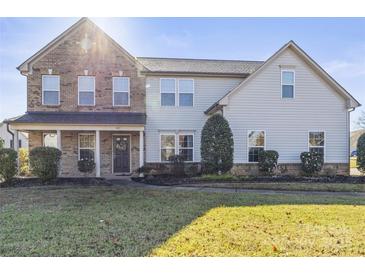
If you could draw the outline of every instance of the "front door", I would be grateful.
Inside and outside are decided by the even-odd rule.
[[[116,173],[129,173],[130,171],[130,136],[124,135],[115,135],[117,136],[113,136],[113,172]]]

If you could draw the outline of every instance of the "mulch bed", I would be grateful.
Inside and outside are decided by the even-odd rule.
[[[179,178],[172,176],[163,175],[161,176],[147,176],[143,178],[131,178],[134,180],[142,183],[154,185],[167,186],[173,186],[190,184],[209,183],[242,183],[271,183],[275,182],[279,183],[342,183],[365,184],[365,176],[319,176],[315,177],[275,176],[267,176],[247,177],[243,177],[235,179],[219,180],[211,180],[203,179],[199,177],[189,177]]]
[[[102,178],[79,177],[81,178],[57,178],[43,183],[40,179],[36,178],[14,178],[6,182],[0,183],[0,188],[17,187],[27,187],[51,185],[54,186],[74,186],[72,185],[79,186],[110,186],[113,184],[107,180]]]

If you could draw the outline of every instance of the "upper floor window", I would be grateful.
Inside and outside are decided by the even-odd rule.
[[[259,152],[264,150],[265,148],[265,131],[259,130],[261,131],[250,130],[248,133],[248,162],[258,162],[258,158]]]
[[[130,101],[130,81],[129,77],[113,77],[113,105],[116,106],[129,106],[130,104],[129,99]]]
[[[78,105],[95,105],[95,77],[91,76],[79,76],[78,79]]]
[[[171,79],[166,78],[160,80],[160,92],[161,96],[160,103],[161,101],[161,106],[175,106],[176,83],[176,80],[171,78]]]
[[[194,81],[189,79],[179,79],[178,83],[179,99],[179,106],[193,106],[194,86]]]
[[[325,147],[325,134],[326,133],[318,131],[320,132],[309,132],[309,152],[317,152],[324,160],[324,156],[325,152],[324,153]]]
[[[42,78],[42,97],[43,99],[42,104],[45,105],[59,105],[60,101],[60,77],[56,75],[43,75]]]
[[[295,80],[295,71],[293,70],[282,70],[281,73],[281,82],[282,94],[282,98],[294,98]]]

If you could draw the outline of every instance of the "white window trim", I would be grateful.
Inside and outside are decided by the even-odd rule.
[[[162,147],[161,136],[166,135],[174,135],[175,139],[175,145],[174,149],[175,151],[175,155],[179,155],[179,148],[180,150],[179,143],[179,136],[182,135],[189,135],[193,136],[193,148],[192,146],[193,153],[193,157],[192,161],[184,161],[187,163],[191,163],[195,161],[195,136],[194,132],[188,131],[178,131],[176,134],[176,131],[163,131],[165,132],[160,132],[159,139],[159,159],[161,163],[169,163],[169,161],[162,161],[161,154]],[[190,148],[185,148],[188,149],[192,149]]]
[[[249,143],[249,133],[253,131],[263,131],[264,133],[264,145],[263,147],[265,151],[266,149],[266,130],[260,129],[251,129],[247,130],[247,163],[252,164],[256,164],[259,162],[250,162],[249,159],[249,149],[252,148],[260,148],[263,146],[250,146]]]
[[[95,106],[95,88],[96,90],[95,81],[95,76],[78,76],[78,106]],[[93,92],[94,96],[93,97],[93,104],[80,104],[80,92],[92,92],[90,91],[80,91],[80,79],[81,77],[85,77],[92,78],[94,83],[93,84],[94,87]]]
[[[293,69],[281,69],[281,84],[280,89],[281,95],[281,99],[286,100],[291,100],[295,99],[296,89],[296,77],[295,70]],[[291,98],[287,97],[283,97],[283,84],[284,86],[283,79],[283,72],[292,72],[293,74],[293,97]]]
[[[90,149],[94,150],[94,163],[95,161],[96,144],[96,138],[95,133],[79,133],[78,136],[78,160],[80,160],[80,149],[81,151],[80,142],[80,136],[85,135],[90,135],[94,136],[94,147],[92,148],[93,147],[81,148],[84,149]]]
[[[57,106],[61,105],[60,104],[60,76],[58,75],[57,75],[46,74],[42,75],[42,105]],[[47,89],[47,91],[57,91],[58,93],[58,103],[56,104],[45,104],[44,101],[45,96],[44,93],[44,78],[47,77],[58,78],[58,89]]]
[[[164,136],[168,136],[172,135],[174,136],[175,144],[174,148],[175,152],[175,155],[177,155],[176,149],[177,143],[176,133],[174,132],[162,132],[164,133],[160,133],[159,138],[159,159],[161,163],[167,163],[170,161],[162,161],[162,157],[161,153],[162,149],[162,142],[161,137]],[[169,148],[167,149],[173,149],[171,148],[173,147]]]
[[[56,142],[57,142],[57,136],[57,132],[43,132],[42,137],[42,144],[44,148],[45,146],[45,135],[50,134],[55,134],[56,136]],[[56,148],[58,147],[58,143],[57,143],[56,144]]]
[[[326,161],[326,141],[327,143],[326,136],[326,132],[323,130],[308,130],[307,137],[308,148],[308,152],[310,152],[310,148],[323,148],[323,154],[324,152],[323,159],[325,163]],[[322,146],[311,146],[310,143],[310,133],[315,133],[318,132],[323,132],[324,136],[324,145]]]
[[[113,106],[122,107],[129,107],[130,105],[130,77],[123,76],[120,76],[116,77],[112,77],[113,93],[113,99],[112,97],[113,102]],[[114,89],[115,85],[114,84],[114,80],[118,78],[126,78],[128,81],[128,91],[117,91]],[[124,105],[120,104],[115,104],[114,99],[115,92],[116,93],[128,93],[128,104]]]
[[[194,101],[195,93],[195,83],[194,79],[181,78],[177,80],[177,96],[178,106],[181,107],[185,108],[186,107],[194,107],[194,103],[195,99]],[[180,103],[180,97],[179,95],[182,94],[192,94],[193,96],[193,102],[192,106],[181,106]],[[180,81],[183,81],[181,80],[185,80],[192,81],[193,83],[193,91],[191,92],[180,92],[180,84],[179,86]]]
[[[175,78],[160,78],[160,107],[166,108],[170,108],[178,106],[177,105],[177,79]],[[162,81],[165,80],[174,80],[175,82],[175,88],[174,92],[162,92]],[[169,94],[175,94],[175,101],[173,106],[166,106],[162,105],[162,94],[166,94],[164,93]]]
[[[181,136],[192,136],[193,140],[193,145],[192,147],[180,148],[182,149],[192,149],[192,161],[186,161],[184,162],[190,163],[194,162],[194,156],[195,152],[194,148],[195,146],[195,142],[194,133],[190,132],[179,132],[177,135],[176,133],[177,137],[177,142],[178,140],[177,147],[178,156],[180,153],[179,154],[180,147],[179,138]]]

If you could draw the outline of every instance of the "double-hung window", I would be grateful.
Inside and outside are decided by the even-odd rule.
[[[190,79],[179,79],[178,82],[179,102],[179,106],[193,106],[194,88],[194,81]]]
[[[116,106],[129,106],[130,88],[130,81],[129,77],[113,77],[113,105]]]
[[[162,78],[164,79],[160,79],[160,98],[161,106],[175,106],[175,102],[176,98],[175,99],[176,93],[176,80],[172,78]]]
[[[194,158],[194,137],[193,133],[184,132],[178,133],[167,133],[160,134],[160,149],[161,161],[164,162],[170,161],[172,156],[179,155],[183,158],[183,160],[188,162],[192,162]]]
[[[169,134],[165,133],[167,134],[162,134],[160,135],[161,151],[161,161],[163,162],[170,161],[171,157],[175,156],[176,143],[175,142],[175,134]]]
[[[91,76],[79,76],[78,79],[78,105],[95,105],[95,77]]]
[[[95,136],[94,134],[82,133],[83,134],[79,134],[79,160],[87,160],[94,161],[95,149]]]
[[[45,105],[59,105],[60,101],[60,77],[57,75],[43,75],[42,78],[42,99],[43,97],[42,104]]]
[[[193,150],[194,146],[193,139],[193,134],[179,134],[179,155],[182,156],[183,160],[186,161],[193,161]]]
[[[265,148],[265,131],[260,130],[258,131],[254,130],[250,130],[249,132],[248,130],[248,162],[258,162],[258,158],[259,152],[264,150]]]
[[[52,147],[57,148],[57,134],[55,133],[43,133],[43,146],[48,147]]]
[[[282,98],[294,98],[295,86],[295,71],[293,70],[282,70],[281,73],[281,84],[282,94]]]
[[[325,148],[325,133],[321,131],[317,131],[319,132],[309,132],[309,137],[308,135],[309,141],[308,139],[309,145],[309,152],[314,152],[318,153],[324,160]]]

